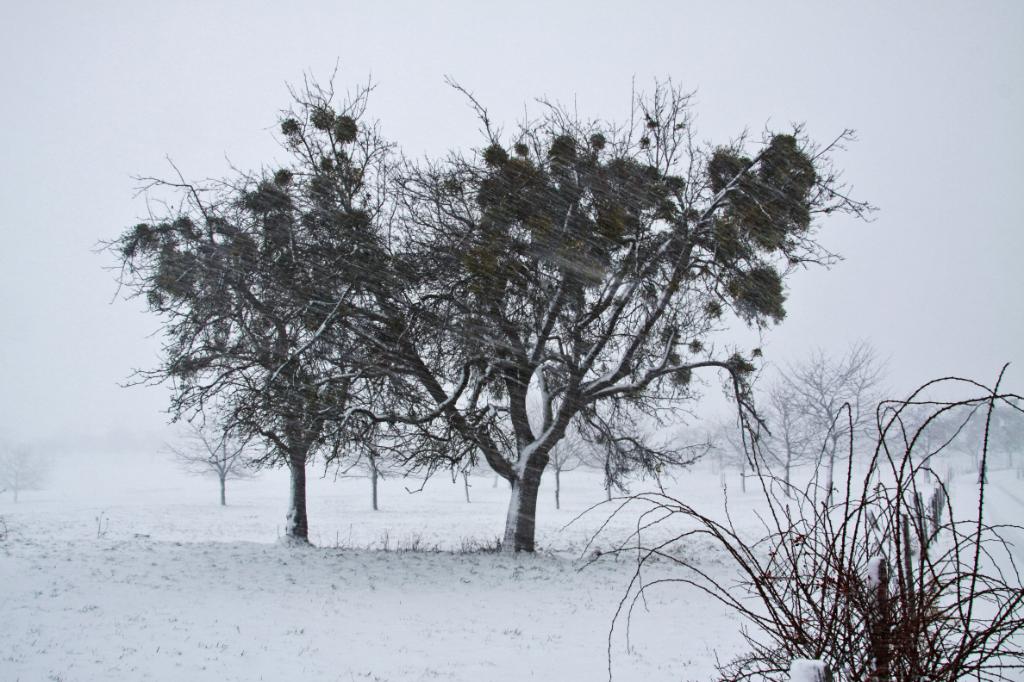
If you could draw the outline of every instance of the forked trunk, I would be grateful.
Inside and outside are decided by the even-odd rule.
[[[306,488],[305,453],[299,454],[294,453],[289,456],[290,488],[290,505],[285,528],[286,539],[308,542],[308,523],[306,505]]]

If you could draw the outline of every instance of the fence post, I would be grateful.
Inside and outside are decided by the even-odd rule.
[[[867,586],[873,591],[873,610],[868,620],[869,640],[874,666],[870,679],[874,682],[890,682],[891,648],[891,610],[889,600],[889,568],[886,559],[881,556],[875,556],[868,562]]]

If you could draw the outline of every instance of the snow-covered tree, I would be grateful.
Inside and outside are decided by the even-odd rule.
[[[308,534],[305,479],[307,462],[321,449],[346,438],[330,415],[345,408],[354,384],[344,368],[347,350],[341,333],[333,333],[328,344],[325,333],[372,285],[376,247],[372,229],[381,199],[367,192],[389,148],[373,126],[362,123],[368,89],[361,90],[336,111],[332,92],[314,86],[295,94],[295,108],[281,116],[283,145],[293,158],[292,166],[200,185],[181,180],[149,182],[151,194],[171,193],[175,201],[164,203],[165,211],[125,231],[110,247],[122,262],[121,284],[160,318],[165,342],[159,367],[142,373],[139,381],[173,385],[171,412],[174,418],[193,416],[214,402],[222,409],[223,425],[241,438],[260,437],[268,447],[257,465],[286,466],[290,473],[290,495],[286,526],[286,537],[306,541]]]
[[[18,502],[20,492],[39,489],[43,484],[49,468],[47,460],[37,451],[25,445],[0,444],[0,492],[8,490],[12,493],[13,501]]]
[[[816,442],[817,432],[813,429],[807,413],[802,407],[799,396],[787,382],[779,381],[769,387],[765,396],[766,400],[762,406],[764,417],[770,431],[766,431],[761,451],[771,457],[773,465],[780,467],[783,472],[782,481],[788,495],[792,495],[792,468],[811,459],[820,452],[821,442]]]
[[[249,478],[253,475],[248,463],[251,454],[249,450],[250,440],[233,437],[230,432],[218,431],[208,426],[192,426],[180,445],[167,445],[170,452],[188,473],[199,475],[212,475],[218,479],[220,504],[226,507],[226,481]]]
[[[962,437],[969,442],[975,442],[987,432],[990,459],[987,463],[988,472],[1001,468],[1012,469],[1016,466],[1020,475],[1024,460],[1021,456],[1024,446],[1024,406],[1012,401],[1008,401],[997,405],[990,412],[985,410],[974,410],[966,416]],[[981,467],[981,459],[975,459],[980,473]]]
[[[674,418],[697,398],[693,378],[698,371],[722,371],[738,400],[747,400],[745,380],[754,367],[748,357],[704,343],[725,324],[727,310],[755,327],[779,321],[785,316],[783,278],[795,266],[830,259],[814,240],[815,216],[841,212],[859,214],[868,208],[848,198],[829,164],[829,154],[848,134],[822,149],[811,144],[799,129],[711,148],[697,144],[687,96],[670,86],[658,86],[650,97],[637,97],[630,124],[584,121],[555,105],[509,134],[502,134],[471,96],[487,140],[478,154],[453,153],[441,161],[407,165],[399,175],[392,268],[402,282],[362,318],[358,333],[382,353],[368,372],[387,375],[400,389],[386,410],[374,412],[373,419],[410,425],[441,424],[455,451],[482,457],[512,488],[503,546],[508,551],[534,551],[537,493],[553,449],[572,425],[582,429],[595,420],[622,457],[652,460],[660,455],[636,424]],[[539,427],[529,424],[528,394],[537,391],[543,414]]]
[[[375,511],[379,511],[379,483],[384,477],[388,471],[387,463],[383,458],[386,450],[376,443],[372,437],[372,431],[368,431],[358,441],[348,442],[328,456],[335,467],[334,479],[343,478],[367,478],[370,483],[370,494],[371,508]]]
[[[553,472],[555,484],[554,496],[556,509],[560,509],[561,495],[561,474],[574,470],[585,463],[588,458],[588,453],[595,449],[577,433],[570,430],[551,450],[549,466]]]
[[[845,354],[836,359],[819,349],[804,362],[790,366],[782,375],[789,401],[794,401],[810,431],[811,447],[816,449],[818,467],[825,466],[825,479],[820,483],[829,497],[833,487],[835,463],[847,440],[875,425],[875,408],[882,392],[886,366],[869,343],[862,341],[851,346]]]
[[[534,551],[537,493],[553,449],[570,427],[592,428],[617,457],[654,470],[680,455],[648,443],[647,426],[675,420],[698,396],[693,378],[700,371],[720,372],[738,400],[749,400],[745,378],[755,369],[749,357],[705,342],[731,318],[760,327],[784,318],[784,278],[794,267],[832,259],[815,241],[815,217],[838,212],[860,214],[870,208],[849,198],[828,159],[850,133],[821,148],[798,129],[712,147],[698,144],[687,95],[671,85],[658,85],[650,97],[637,96],[628,124],[586,121],[555,105],[506,136],[470,95],[486,136],[484,149],[392,169],[375,125],[363,120],[366,90],[337,110],[328,91],[305,93],[280,124],[289,167],[221,184],[210,194],[181,181],[185,209],[130,229],[115,245],[125,264],[124,282],[166,320],[166,362],[146,378],[175,381],[174,414],[197,410],[214,397],[227,404],[238,428],[248,428],[272,445],[271,461],[288,464],[294,482],[288,534],[305,538],[305,462],[319,448],[362,437],[373,425],[386,429],[392,453],[408,467],[464,469],[481,457],[512,488],[503,546],[508,551]],[[531,426],[526,402],[531,391],[539,396],[541,423]]]
[[[747,481],[748,477],[755,474],[751,452],[748,446],[744,441],[744,434],[735,419],[725,419],[712,426],[708,435],[709,451],[711,455],[717,462],[723,488],[727,483],[727,470],[734,469],[739,475],[741,492],[747,492]]]

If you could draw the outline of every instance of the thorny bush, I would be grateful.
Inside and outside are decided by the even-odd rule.
[[[747,652],[719,668],[720,680],[787,680],[791,659],[818,659],[826,662],[836,682],[869,680],[892,681],[1014,680],[1024,666],[1021,578],[1005,533],[1011,527],[993,524],[986,518],[987,464],[992,413],[998,404],[1021,412],[1021,397],[965,379],[948,377],[927,383],[905,400],[882,402],[877,409],[872,448],[857,466],[853,429],[849,429],[849,455],[845,478],[835,496],[814,496],[811,490],[795,491],[795,501],[787,498],[784,481],[767,470],[758,445],[764,426],[752,412],[739,414],[748,454],[762,484],[764,537],[754,541],[737,529],[728,513],[724,523],[664,494],[642,494],[626,499],[615,513],[631,505],[646,504],[633,533],[616,552],[636,554],[636,571],[616,613],[609,636],[609,677],[614,626],[624,618],[627,630],[634,609],[654,586],[677,582],[697,588],[721,602],[743,620]],[[932,464],[973,418],[984,421],[976,444],[981,473],[969,499],[951,501],[947,485],[935,472]],[[678,551],[681,542],[708,538],[728,556],[736,573],[715,573]],[[960,426],[953,438],[925,447],[929,426],[954,414]],[[668,577],[648,578],[653,561],[671,561],[680,569]],[[973,397],[952,401],[932,400],[927,396],[951,389],[972,391]],[[655,543],[652,529],[670,523],[688,528]],[[849,409],[835,418],[849,420]]]

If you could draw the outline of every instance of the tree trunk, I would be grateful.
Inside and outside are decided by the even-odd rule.
[[[827,453],[822,453],[827,457],[826,480],[825,485],[821,485],[820,469],[822,461],[821,454],[816,462],[814,474],[814,484],[812,500],[814,508],[817,508],[819,504],[819,493],[824,487],[824,503],[827,504],[831,501],[833,481],[833,469],[835,454],[836,441],[833,439]]]
[[[226,481],[224,475],[219,477],[220,501],[221,506],[226,506]]]
[[[308,542],[308,522],[306,506],[306,473],[305,468],[306,460],[304,449],[301,454],[295,453],[289,454],[289,465],[291,489],[290,505],[285,528],[285,534],[288,539]]]
[[[786,496],[792,499],[793,495],[791,484],[791,477],[792,457],[791,453],[787,449],[787,453],[785,465],[785,476],[784,480],[785,486]]]
[[[371,494],[372,500],[371,502],[373,511],[379,511],[378,492],[378,484],[379,476],[377,471],[374,467],[371,471],[371,484],[372,490]]]
[[[612,496],[612,484],[613,486],[610,459],[610,455],[606,454],[604,466],[606,495],[606,500],[611,502]]]
[[[554,469],[555,479],[555,498],[556,510],[560,510],[560,475],[561,471],[559,467]]]
[[[544,466],[535,463],[527,466],[521,478],[512,481],[511,497],[508,511],[504,538],[502,547],[504,552],[535,552],[535,530],[537,498]]]
[[[372,510],[377,511],[379,510],[378,498],[378,487],[379,475],[375,456],[371,453],[367,455],[370,468]]]
[[[467,472],[463,471],[462,476],[464,486],[464,490],[465,498],[466,503],[471,503],[469,487],[468,476]]]
[[[825,494],[826,503],[830,503],[832,499],[834,484],[834,476],[835,462],[837,454],[839,442],[838,437],[833,436],[829,451],[829,455],[827,473],[826,489]]]
[[[832,496],[832,492],[834,485],[834,474],[835,454],[833,451],[829,456],[827,472],[826,487],[826,501],[830,501]]]

